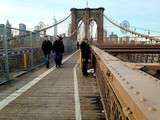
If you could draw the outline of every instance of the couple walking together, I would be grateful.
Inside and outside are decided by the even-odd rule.
[[[45,35],[44,40],[41,47],[45,57],[46,63],[46,67],[49,68],[49,63],[51,51],[54,53],[54,58],[56,65],[56,67],[61,67],[62,63],[62,61],[64,50],[64,45],[62,40],[64,39],[60,36],[59,35],[57,40],[56,38],[56,40],[53,44],[53,46],[51,42],[51,41],[48,40],[48,36],[46,36]]]

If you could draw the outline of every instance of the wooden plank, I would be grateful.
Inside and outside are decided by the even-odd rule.
[[[34,119],[43,120],[70,120],[75,119],[74,99],[73,74],[73,68],[77,60],[77,55],[75,55],[63,65],[63,68],[54,70],[35,85],[12,102],[7,106],[0,111],[0,119],[7,120],[7,119],[12,120],[36,120]]]

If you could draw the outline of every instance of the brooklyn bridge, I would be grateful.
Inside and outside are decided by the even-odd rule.
[[[28,31],[21,35],[16,35],[9,38],[4,35],[3,45],[1,46],[0,57],[0,106],[0,120],[159,120],[160,118],[160,59],[160,48],[159,44],[160,40],[157,36],[140,32],[117,22],[107,15],[104,14],[105,8],[101,7],[97,8],[81,8],[83,9],[72,8],[69,15],[55,24],[46,27],[36,31]],[[44,68],[44,57],[41,49],[42,39],[44,35],[46,36],[48,30],[66,22],[69,21],[71,28],[70,34],[64,37],[63,41],[65,46],[65,51],[62,68],[58,69],[55,66],[51,59],[51,65],[49,69]],[[87,39],[91,47],[92,59],[88,71],[90,77],[83,77],[81,70],[81,65],[80,50],[76,48],[77,41],[81,41],[83,37],[79,37],[83,31],[84,35],[83,38]],[[111,25],[116,29],[120,30],[128,34],[126,37],[119,37],[113,34],[109,38],[104,31],[108,29],[105,24]],[[92,31],[91,27],[93,22],[97,25],[96,29],[97,33],[95,38],[92,37]],[[9,28],[13,31],[19,31],[20,29],[12,27]],[[19,41],[23,38],[24,42]],[[79,29],[83,26],[84,29]],[[25,40],[30,41],[25,43]]]

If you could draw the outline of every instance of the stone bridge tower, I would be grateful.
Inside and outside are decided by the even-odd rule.
[[[92,20],[94,20],[96,22],[97,26],[97,42],[98,44],[102,44],[103,42],[103,13],[105,9],[101,7],[99,8],[89,8],[79,9],[73,8],[71,9],[72,23],[71,31],[72,33],[76,30],[78,29],[78,25],[81,20],[83,21],[85,28],[85,39],[89,40],[90,30],[89,32],[90,28],[89,27]],[[77,32],[73,37],[74,40],[77,40]]]

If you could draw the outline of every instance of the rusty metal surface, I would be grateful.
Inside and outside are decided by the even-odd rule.
[[[122,48],[116,49],[109,48],[111,49],[102,48],[107,52],[112,53],[160,53],[159,48],[155,49],[144,49],[146,48],[140,49],[135,48],[129,49],[122,49],[124,48],[120,49]]]
[[[118,119],[115,120],[128,120],[126,119],[132,120],[136,119],[137,120],[159,120],[160,118],[160,98],[159,94],[160,88],[160,81],[157,79],[139,70],[133,69],[129,67],[123,62],[115,57],[95,47],[92,47],[94,53],[96,57],[96,64],[97,68],[96,73],[100,73],[97,76],[103,102],[106,109],[106,112],[110,112],[112,116],[109,116],[109,120],[114,120],[117,113],[119,113],[120,114]],[[108,101],[105,100],[110,100],[110,102],[109,107],[107,107]],[[107,95],[108,91],[110,91],[110,93],[109,98]],[[107,110],[107,108],[110,108],[110,110]],[[111,106],[114,105],[114,107]]]
[[[148,63],[147,64],[152,63],[156,64],[154,63],[160,63],[160,54],[154,53],[148,53],[150,54],[146,53],[137,53],[139,54],[135,53],[114,53],[116,54],[111,54],[113,55],[122,60],[122,61],[134,63],[146,63],[144,64]]]
[[[146,44],[145,45],[141,44],[115,44],[109,45],[105,44],[101,45],[97,44],[96,46],[102,49],[104,48],[111,49],[117,49],[121,48],[126,49],[134,49],[132,48],[139,49],[145,49],[143,48],[148,49],[160,49],[160,45]]]
[[[141,44],[115,44],[111,45],[95,45],[101,49],[105,50],[106,52],[113,53],[160,53],[159,48],[160,50],[160,45],[156,45],[148,44],[145,45]]]
[[[160,64],[158,63],[133,63],[125,62],[126,65],[131,68],[136,69],[140,69],[146,66],[146,67],[150,67],[151,68],[156,69],[160,68]]]

